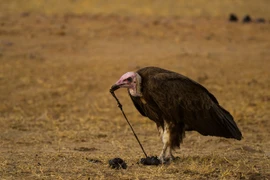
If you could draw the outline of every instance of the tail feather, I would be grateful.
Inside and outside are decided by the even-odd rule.
[[[180,111],[181,117],[180,119],[183,119],[185,124],[185,129],[186,131],[190,131],[194,130],[198,132],[203,135],[217,136],[222,137],[229,138],[233,138],[238,140],[242,140],[242,135],[234,120],[233,116],[227,111],[217,104],[214,104],[210,109],[206,110],[205,109],[198,111],[183,111],[185,110]]]
[[[215,111],[219,118],[218,118],[220,121],[220,125],[222,125],[224,129],[225,129],[230,132],[229,133],[228,135],[232,137],[229,138],[234,138],[238,140],[241,140],[243,138],[242,135],[241,131],[240,131],[235,122],[233,117],[230,113],[220,106],[219,105]]]

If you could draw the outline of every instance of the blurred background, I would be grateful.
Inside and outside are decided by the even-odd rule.
[[[270,1],[266,0],[226,0],[222,1],[194,0],[189,1],[185,0],[169,0],[165,1],[161,0],[131,0],[127,1],[123,0],[114,0],[112,1],[106,0],[34,0],[0,0],[0,14],[19,12],[39,12],[51,14],[74,13],[94,13],[126,15],[134,15],[167,16],[192,16],[217,17],[228,16],[229,13],[235,13],[240,16],[250,14],[251,16],[269,18],[270,6]]]

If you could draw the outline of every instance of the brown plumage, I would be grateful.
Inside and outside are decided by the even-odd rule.
[[[160,132],[162,139],[164,145],[159,159],[164,162],[165,161],[173,159],[171,151],[177,147],[179,147],[185,135],[185,131],[193,130],[198,132],[203,135],[218,136],[228,138],[233,138],[239,140],[243,137],[230,113],[220,106],[217,100],[208,90],[198,83],[180,74],[167,70],[156,67],[146,67],[134,72],[128,72],[121,77],[113,87],[116,89],[120,87],[128,88],[129,94],[136,108],[142,115],[147,117],[155,122]]]

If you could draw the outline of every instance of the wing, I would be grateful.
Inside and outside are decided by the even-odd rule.
[[[146,87],[148,88],[147,91],[152,98],[162,111],[164,118],[170,121],[179,122],[183,123],[187,125],[189,129],[195,130],[204,135],[209,135],[240,139],[242,138],[241,132],[239,130],[230,113],[223,109],[218,103],[215,97],[205,88],[199,84],[186,77],[176,73],[172,72],[167,72],[163,73],[158,73],[148,80]]]
[[[130,97],[133,103],[136,108],[140,113],[142,116],[146,116],[146,112],[145,114],[143,107],[142,109],[143,105],[142,103],[139,99],[139,97],[135,97],[130,94],[128,90],[128,92]]]

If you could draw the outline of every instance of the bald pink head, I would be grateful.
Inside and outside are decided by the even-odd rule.
[[[114,91],[120,88],[127,88],[131,94],[132,95],[136,96],[140,96],[141,94],[140,89],[141,79],[140,75],[134,72],[128,72],[126,73],[120,77],[120,78],[111,88],[112,91]]]
[[[134,83],[136,83],[136,73],[134,72],[128,72],[126,73],[120,77],[120,79],[114,84],[116,85],[123,88],[133,88],[131,87],[135,84]],[[134,81],[135,79],[135,82]]]

